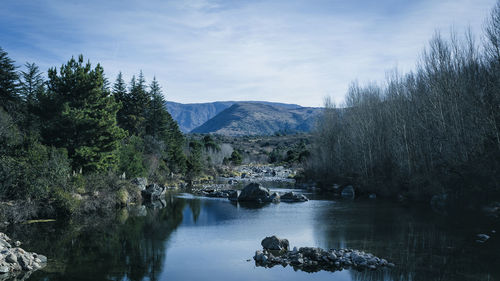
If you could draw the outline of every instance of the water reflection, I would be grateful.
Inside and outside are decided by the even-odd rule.
[[[448,216],[444,216],[434,213],[426,206],[411,208],[405,208],[395,204],[368,201],[364,202],[357,201],[338,204],[327,204],[321,211],[316,213],[316,219],[321,225],[314,228],[318,237],[327,246],[333,248],[345,247],[365,250],[379,256],[385,257],[398,265],[395,269],[382,271],[369,272],[351,272],[353,280],[499,280],[500,274],[498,267],[500,246],[497,239],[491,240],[488,246],[476,243],[474,238],[475,234],[490,230],[495,228],[495,222],[481,216],[467,211]]]
[[[499,280],[499,245],[495,237],[483,244],[474,243],[474,235],[496,228],[490,221],[466,212],[455,217],[437,215],[425,207],[412,209],[380,201],[357,201],[351,202],[327,200],[321,195],[310,195],[316,199],[308,202],[291,204],[286,203],[257,205],[234,204],[225,199],[195,197],[189,194],[168,194],[164,208],[142,207],[120,210],[113,219],[90,217],[83,221],[11,226],[7,232],[13,238],[24,242],[24,249],[45,254],[49,257],[49,264],[45,269],[35,272],[29,280],[258,280],[416,280]],[[325,248],[353,248],[367,251],[396,263],[397,268],[372,271],[362,271],[346,270],[338,272],[319,272],[311,274],[289,268],[257,268],[252,261],[247,261],[260,246],[260,239],[272,234],[288,238],[293,246],[317,246]]]
[[[156,280],[163,267],[168,241],[170,236],[183,220],[183,212],[187,201],[174,199],[171,195],[165,208],[161,209],[148,208],[131,210],[124,209],[118,212],[116,219],[88,218],[83,224],[69,223],[56,225],[52,224],[18,225],[9,229],[9,234],[17,239],[24,241],[24,248],[37,252],[46,254],[50,258],[48,266],[44,270],[33,273],[31,280],[144,280],[145,276],[148,280]],[[195,200],[189,202],[189,206],[193,209],[193,216],[199,213],[200,205]],[[135,213],[135,217],[128,214]]]

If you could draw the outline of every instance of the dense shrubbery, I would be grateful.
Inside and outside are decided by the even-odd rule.
[[[23,200],[47,203],[62,215],[71,214],[79,205],[79,195],[90,196],[101,194],[121,204],[136,196],[127,187],[127,183],[119,178],[147,177],[152,181],[163,183],[175,175],[184,175],[189,167],[189,177],[197,176],[201,168],[196,146],[185,147],[185,140],[177,125],[165,108],[161,88],[155,78],[148,87],[141,71],[138,79],[133,77],[128,88],[120,73],[111,90],[100,64],[94,67],[81,56],[71,59],[58,70],[54,68],[49,69],[47,82],[43,80],[43,75],[35,64],[27,63],[24,70],[19,72],[7,53],[0,48],[0,200]]]
[[[357,183],[366,190],[396,195],[403,193],[418,199],[423,199],[438,193],[447,193],[453,197],[464,198],[471,194],[475,196],[498,196],[500,188],[499,177],[500,167],[500,2],[498,3],[486,28],[486,40],[483,46],[478,46],[469,33],[462,42],[453,34],[450,40],[445,40],[438,34],[431,41],[415,71],[405,75],[395,74],[390,77],[385,87],[370,85],[363,87],[353,84],[347,94],[345,104],[340,109],[328,101],[316,134],[316,148],[314,152],[314,159],[309,166],[309,175],[323,180],[325,185],[341,181]]]

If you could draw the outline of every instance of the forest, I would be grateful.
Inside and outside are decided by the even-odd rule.
[[[22,207],[12,212],[15,216],[22,217],[24,212],[26,217],[52,209],[56,216],[71,215],[79,206],[79,198],[88,194],[100,194],[100,198],[108,196],[108,205],[132,200],[134,189],[127,189],[128,178],[145,177],[154,182],[164,183],[182,178],[187,180],[195,177],[201,172],[200,153],[201,145],[199,141],[186,139],[164,106],[165,101],[161,87],[155,78],[147,85],[142,71],[127,84],[120,72],[112,86],[105,76],[103,68],[98,64],[94,67],[81,56],[71,59],[59,68],[49,68],[46,77],[35,63],[27,63],[20,69],[4,50],[0,49],[0,196],[3,201],[23,202]]]
[[[334,183],[356,183],[362,191],[395,197],[425,200],[437,195],[457,199],[492,200],[500,195],[500,91],[500,4],[496,4],[485,26],[483,36],[477,41],[471,31],[460,34],[452,32],[448,38],[437,32],[422,53],[414,71],[404,74],[397,71],[389,72],[385,84],[371,83],[363,86],[354,81],[345,97],[345,104],[337,105],[327,98],[325,102],[326,108],[315,134],[315,146],[312,158],[307,167],[308,177],[323,179],[322,184],[327,185]]]

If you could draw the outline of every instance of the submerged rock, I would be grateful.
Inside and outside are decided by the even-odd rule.
[[[286,202],[304,202],[309,200],[305,195],[293,192],[288,192],[282,195],[281,196],[281,201]]]
[[[337,271],[349,268],[360,270],[366,269],[371,270],[375,270],[382,267],[394,267],[394,264],[387,262],[387,260],[377,257],[370,253],[366,253],[362,251],[350,249],[333,249],[327,250],[315,247],[302,247],[298,249],[295,246],[292,251],[288,251],[289,243],[287,239],[281,239],[275,236],[271,236],[264,239],[261,243],[263,247],[263,251],[256,251],[254,257],[257,266],[272,267],[276,265],[280,265],[284,266],[291,265],[294,269],[309,272],[316,272],[321,270],[332,271]]]

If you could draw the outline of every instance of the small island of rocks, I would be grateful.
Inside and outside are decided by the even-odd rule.
[[[290,252],[289,247],[289,241],[286,239],[281,239],[275,236],[264,238],[261,243],[263,251],[257,250],[253,258],[257,266],[270,268],[276,265],[281,265],[285,267],[290,264],[296,270],[300,270],[308,272],[315,272],[323,270],[328,271],[338,271],[349,268],[359,270],[369,269],[374,270],[384,267],[394,267],[395,265],[382,258],[377,257],[370,253],[366,253],[362,251],[350,249],[332,249],[326,250],[315,247],[300,247],[298,250],[295,246]]]

